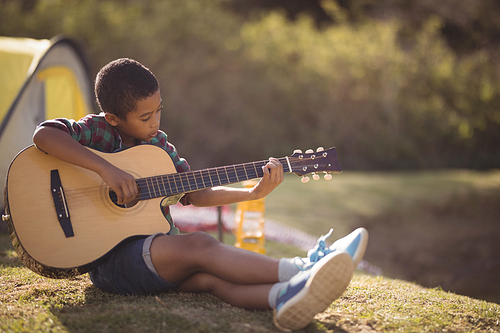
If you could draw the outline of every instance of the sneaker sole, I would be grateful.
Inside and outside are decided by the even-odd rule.
[[[359,228],[360,230],[361,237],[358,248],[356,250],[353,257],[354,264],[354,268],[356,269],[363,257],[365,253],[367,246],[369,237],[368,234],[367,230],[364,228]]]
[[[275,325],[280,329],[286,331],[301,329],[311,322],[315,315],[327,309],[333,301],[340,297],[349,285],[354,271],[353,263],[350,255],[345,252],[336,252],[328,255],[315,265],[314,272],[300,292],[283,305],[278,314],[275,309],[273,319]]]

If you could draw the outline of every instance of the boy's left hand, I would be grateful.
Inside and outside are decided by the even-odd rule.
[[[256,197],[256,199],[260,199],[266,196],[274,190],[277,186],[283,182],[284,178],[283,166],[278,159],[271,157],[266,165],[262,167],[264,174],[262,178],[259,182],[252,190],[253,193]]]
[[[189,193],[189,202],[195,206],[201,207],[218,206],[226,205],[244,201],[262,199],[274,190],[284,179],[283,165],[275,158],[270,158],[267,164],[262,167],[263,171],[263,176],[259,182],[252,189],[244,188],[239,188],[220,186],[205,189]]]

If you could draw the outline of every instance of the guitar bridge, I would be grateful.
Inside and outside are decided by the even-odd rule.
[[[74,236],[73,228],[71,223],[69,211],[64,193],[58,170],[51,170],[51,191],[52,195],[57,216],[61,227],[64,233],[67,238]]]

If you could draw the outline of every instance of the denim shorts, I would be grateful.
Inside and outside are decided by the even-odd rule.
[[[143,294],[152,294],[169,291],[176,286],[160,277],[156,271],[151,260],[150,251],[151,243],[155,236],[163,234],[155,234],[148,237],[136,240],[130,241],[120,245],[101,265],[89,272],[90,278],[94,285],[105,291],[120,294],[130,294],[134,295]]]

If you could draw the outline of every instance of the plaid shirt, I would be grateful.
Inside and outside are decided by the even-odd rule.
[[[40,126],[49,126],[58,128],[67,132],[70,136],[81,144],[99,151],[109,153],[118,152],[130,148],[122,144],[122,140],[116,128],[112,126],[105,120],[104,113],[98,115],[92,114],[88,115],[77,121],[64,118],[60,118],[43,122]],[[182,172],[189,171],[190,167],[185,159],[179,157],[175,147],[167,141],[167,134],[160,130],[154,138],[149,142],[142,141],[137,144],[151,144],[159,147],[165,150],[169,155],[173,162],[177,172]],[[172,228],[174,227],[173,220],[168,206],[163,206],[162,210],[165,217],[170,224]],[[188,204],[187,194],[180,200],[183,205]]]

